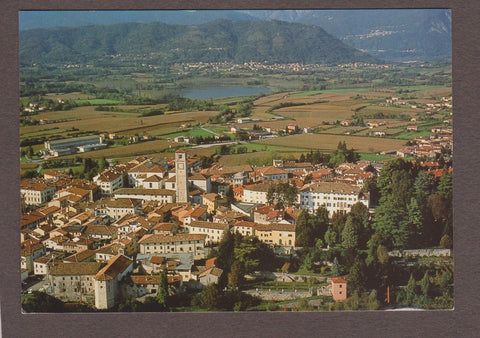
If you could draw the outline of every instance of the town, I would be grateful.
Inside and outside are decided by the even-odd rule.
[[[419,10],[416,15],[404,16],[405,11],[391,12],[392,22],[371,11],[351,11],[352,17],[335,22],[333,12],[299,11],[287,18],[284,11],[273,11],[271,17],[251,17],[261,12],[217,12],[204,15],[202,11],[164,12],[158,21],[108,24],[109,20],[83,27],[27,28],[19,34],[19,60],[20,184],[21,290],[22,310],[27,313],[110,312],[294,311],[415,310],[454,309],[453,222],[453,112],[450,18],[449,10]]]
[[[346,266],[359,263],[352,252],[364,249],[377,250],[373,255],[383,269],[390,262],[405,262],[411,249],[418,249],[411,242],[426,243],[420,232],[428,232],[427,227],[401,235],[401,244],[394,238],[390,244],[387,236],[375,244],[371,243],[374,237],[363,238],[374,230],[375,215],[379,202],[379,190],[384,171],[415,171],[413,179],[418,186],[429,181],[428,188],[433,194],[435,184],[451,193],[451,153],[444,151],[452,148],[451,130],[435,128],[429,138],[417,137],[408,142],[409,146],[397,150],[394,159],[383,161],[361,160],[341,142],[334,153],[342,154],[344,161],[333,166],[316,151],[302,155],[300,160],[275,159],[270,165],[227,165],[216,162],[210,163],[187,150],[176,149],[174,159],[143,156],[112,166],[104,162],[104,169],[91,179],[79,179],[59,170],[44,170],[43,177],[25,178],[21,180],[22,212],[21,225],[22,271],[23,289],[26,294],[40,291],[68,303],[84,304],[94,310],[126,309],[125,302],[134,301],[146,304],[157,298],[162,289],[170,297],[194,296],[206,291],[212,285],[243,294],[235,304],[237,310],[243,310],[267,300],[273,310],[275,302],[281,301],[282,309],[321,309],[323,305],[336,306],[359,290],[367,290],[366,281],[353,279]],[[79,149],[98,149],[102,139],[96,135],[45,142],[46,155],[60,156]],[[412,250],[412,256],[451,256],[451,238],[447,233],[441,238],[442,249],[432,249],[426,254]],[[389,294],[394,288],[393,281],[391,286],[385,284],[386,300],[381,302],[375,297],[367,301],[374,309],[391,302]],[[420,191],[429,208],[431,201],[427,191]],[[343,271],[339,263],[339,249],[348,251],[342,259]],[[394,250],[381,254],[381,250],[402,249],[399,261]],[[209,309],[218,309],[218,304],[206,304],[196,301]],[[234,245],[230,253],[226,252],[229,245]],[[447,203],[447,196],[437,203]],[[414,208],[408,200],[408,210]]]

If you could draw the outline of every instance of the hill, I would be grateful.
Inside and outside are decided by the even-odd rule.
[[[241,12],[261,20],[282,20],[292,22],[298,22],[306,24],[317,25],[347,44],[382,59],[392,61],[429,60],[439,59],[451,56],[451,11],[444,9],[393,9],[389,10],[380,9],[376,10],[297,10],[277,11],[273,10],[265,11],[243,11]]]
[[[446,9],[379,9],[377,10],[245,10],[237,11],[233,10],[157,11],[20,11],[19,16],[19,22],[20,32],[29,29],[62,26],[72,27],[90,25],[107,25],[123,23],[142,23],[161,22],[169,24],[188,25],[197,25],[220,19],[239,20],[276,20],[300,23],[322,27],[327,32],[352,47],[363,50],[369,54],[388,61],[434,60],[449,57],[451,53],[451,11]]]
[[[239,63],[251,61],[289,63],[293,62],[334,64],[353,62],[377,62],[376,59],[343,43],[317,26],[279,21],[235,21],[222,19],[199,25],[171,25],[159,22],[146,24],[131,23],[101,26],[67,27],[27,30],[20,33],[20,62],[24,64],[38,62],[89,62],[105,56],[150,56],[166,62],[212,62],[229,61]]]

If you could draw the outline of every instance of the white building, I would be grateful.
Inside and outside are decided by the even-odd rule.
[[[102,268],[94,277],[95,293],[95,307],[98,309],[106,309],[111,308],[120,297],[120,282],[125,276],[133,270],[133,261],[127,257],[120,254],[108,261],[107,265]]]
[[[260,184],[252,185],[248,186],[244,186],[243,191],[244,193],[243,198],[243,202],[248,203],[267,204],[267,194],[270,184],[264,183]]]
[[[362,187],[347,184],[339,182],[316,182],[302,188],[299,194],[300,198],[300,207],[307,210],[312,213],[321,206],[325,206],[328,211],[330,216],[337,212],[347,213],[350,212],[351,206],[358,202],[364,203],[366,207],[369,208],[369,195],[362,192]]]
[[[164,203],[173,203],[175,198],[175,191],[171,190],[163,189],[154,189],[132,188],[123,188],[115,191],[115,198],[130,198],[139,199],[143,201],[143,202],[148,201],[158,201]]]
[[[54,186],[49,186],[43,183],[32,182],[32,183],[22,180],[21,185],[20,191],[21,195],[24,200],[25,204],[30,205],[41,206],[45,204],[52,199],[54,195],[56,190]]]
[[[138,242],[140,253],[144,254],[147,253],[159,253],[163,254],[172,253],[192,253],[195,259],[202,259],[205,255],[205,241],[207,236],[203,234],[184,234],[174,235],[150,234],[145,236]]]
[[[206,234],[205,244],[219,243],[225,231],[229,231],[229,225],[224,223],[218,223],[202,221],[192,221],[188,224],[185,224],[185,229],[191,234]]]
[[[114,191],[123,187],[124,187],[124,178],[123,173],[118,171],[113,168],[111,168],[94,177],[93,180],[100,188],[102,196],[113,196]]]

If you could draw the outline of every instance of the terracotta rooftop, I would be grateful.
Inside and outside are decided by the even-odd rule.
[[[160,283],[161,276],[159,275],[131,275],[130,277],[131,281],[135,284],[150,284],[159,285]],[[174,276],[167,276],[167,282],[170,284],[176,283],[181,281],[182,277],[178,275]]]
[[[101,268],[105,264],[100,262],[74,262],[68,263],[60,262],[54,265],[50,270],[50,275],[56,276],[85,275],[96,275]]]
[[[255,230],[258,231],[280,231],[295,232],[296,226],[293,224],[269,223],[271,224],[256,224],[255,226]]]
[[[224,223],[217,223],[205,221],[192,221],[189,226],[196,227],[214,229],[227,230],[229,229],[229,225]]]
[[[301,189],[302,192],[306,192],[308,191],[316,193],[324,193],[349,194],[353,194],[358,195],[363,189],[360,187],[339,182],[317,182],[307,185]]]
[[[66,262],[82,262],[88,259],[94,255],[95,255],[95,252],[96,251],[87,249],[67,257],[63,260]]]
[[[175,191],[173,190],[161,189],[151,189],[131,188],[122,188],[115,191],[115,195],[129,194],[130,195],[175,195]]]
[[[182,241],[186,241],[205,240],[207,236],[206,234],[190,234],[168,235],[154,234],[150,234],[145,236],[137,243],[141,244],[158,243],[172,243]]]
[[[111,280],[117,277],[118,274],[122,273],[132,264],[132,260],[122,255],[117,255],[108,261],[107,265],[104,267],[95,275],[94,279],[101,281]]]

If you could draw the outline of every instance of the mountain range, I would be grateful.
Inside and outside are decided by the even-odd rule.
[[[343,43],[317,26],[273,20],[269,21],[219,20],[198,25],[172,25],[156,22],[147,24],[129,23],[102,26],[62,27],[35,29],[20,32],[20,62],[24,64],[38,62],[90,62],[102,57],[119,55],[126,56],[147,56],[161,61],[174,62],[215,62],[228,61],[238,63],[251,61],[289,63],[293,62],[333,64],[355,62],[365,62],[378,63],[377,59]]]
[[[55,27],[74,27],[90,25],[108,25],[122,23],[148,23],[159,22],[178,25],[199,25],[220,19],[257,21],[269,21],[276,20],[317,26],[321,27],[328,33],[350,46],[361,50],[373,56],[388,61],[434,60],[451,56],[451,10],[443,9],[378,9],[376,10],[221,10],[143,11],[21,11],[19,15],[19,26],[21,32],[29,29]]]

